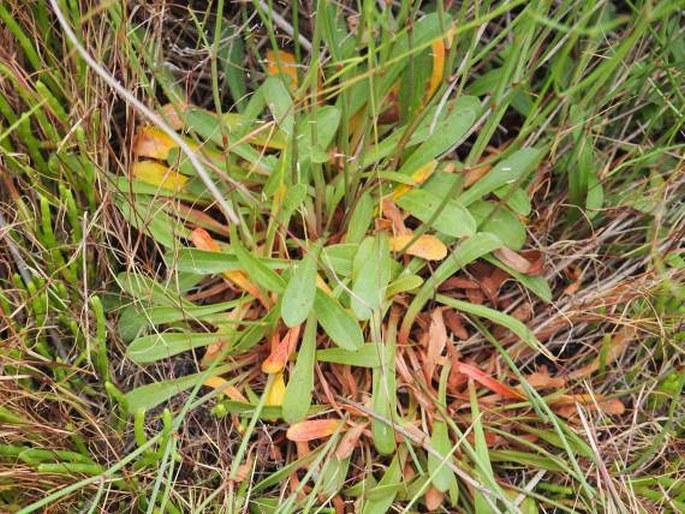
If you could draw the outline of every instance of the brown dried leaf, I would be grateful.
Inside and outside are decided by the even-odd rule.
[[[438,360],[441,356],[447,343],[447,332],[443,316],[443,308],[437,308],[432,312],[428,335],[428,340],[426,352],[426,359],[424,363],[424,373],[428,382],[432,380]]]
[[[605,364],[606,365],[614,361],[621,354],[625,347],[635,336],[635,328],[629,327],[615,334],[611,341],[611,345],[604,358]],[[601,365],[601,359],[598,355],[591,363],[571,372],[567,376],[568,380],[577,380],[593,373],[599,369]]]
[[[544,269],[544,254],[538,250],[531,249],[529,250],[525,250],[521,252],[521,256],[526,259],[530,263],[530,267],[527,273],[528,275],[535,276],[541,275]]]
[[[481,277],[479,281],[481,288],[491,302],[496,306],[499,304],[499,290],[504,282],[510,278],[510,275],[504,271],[498,268],[492,268],[490,272]]]
[[[573,266],[566,268],[565,273],[572,281],[563,291],[566,294],[570,295],[574,295],[579,289],[582,283],[583,275],[581,268],[577,266]]]
[[[460,339],[465,340],[469,338],[469,334],[463,322],[463,317],[459,313],[452,309],[445,309],[443,312],[443,317],[446,325],[450,330],[454,336]]]
[[[492,253],[503,263],[519,273],[528,274],[531,267],[531,265],[529,261],[514,251],[506,247],[499,248]]]
[[[493,167],[489,164],[485,164],[469,170],[466,174],[464,179],[464,183],[463,187],[468,188],[489,172]]]
[[[454,289],[479,289],[480,285],[475,281],[469,278],[461,277],[451,277],[442,283],[439,288],[440,291],[444,291]]]

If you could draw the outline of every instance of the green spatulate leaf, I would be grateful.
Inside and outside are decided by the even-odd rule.
[[[391,277],[390,257],[388,240],[385,234],[366,237],[360,245],[353,262],[353,278],[351,300],[352,310],[360,320],[368,320],[374,311],[379,310],[384,299],[387,287]]]
[[[434,419],[431,437],[431,446],[438,452],[440,456],[435,455],[431,453],[428,456],[428,469],[432,478],[432,483],[435,488],[442,492],[448,491],[456,482],[454,474],[445,463],[450,460],[453,450],[447,425],[443,419],[437,417]],[[444,409],[446,405],[446,387],[449,371],[449,367],[445,366],[442,370],[440,381],[439,396],[438,400]]]
[[[470,98],[468,102],[463,101],[451,111],[441,123],[436,124],[434,129],[426,139],[411,155],[401,167],[400,173],[409,175],[428,162],[444,153],[463,138],[475,122],[480,106],[475,99]],[[430,124],[427,129],[430,131]]]
[[[301,345],[297,355],[297,359],[286,388],[282,409],[283,419],[288,423],[292,424],[302,420],[306,415],[312,402],[312,391],[314,384],[314,370],[316,343],[316,333],[317,325],[316,316],[312,315],[308,320],[304,332]]]
[[[316,288],[316,279],[317,267],[315,258],[310,251],[299,264],[297,264],[289,282],[284,292],[281,302],[281,315],[284,322],[288,327],[292,327],[302,324],[311,311],[314,303]]]
[[[338,301],[327,293],[317,288],[315,299],[315,309],[321,326],[335,344],[341,348],[351,351],[355,351],[361,348],[364,341],[361,329],[351,313],[343,308]]]
[[[476,222],[470,212],[455,200],[449,199],[440,211],[440,207],[444,200],[444,195],[449,191],[444,191],[443,197],[421,189],[415,189],[407,193],[396,201],[398,205],[413,216],[427,224],[437,213],[437,217],[432,221],[432,226],[438,231],[446,235],[454,237],[472,236],[476,230]]]
[[[542,153],[534,148],[526,148],[518,151],[501,161],[483,177],[476,182],[458,198],[459,203],[464,206],[468,206],[475,201],[481,199],[486,195],[507,185],[512,185],[520,179],[534,167]],[[506,196],[506,191],[498,191],[501,196]]]
[[[350,351],[339,348],[330,348],[316,351],[316,360],[320,362],[328,362],[352,366],[372,368],[381,366],[381,359],[382,345],[375,343],[366,343],[357,351]]]
[[[540,343],[527,326],[515,318],[509,315],[486,306],[455,299],[444,295],[437,295],[435,300],[448,306],[461,311],[488,319],[509,329],[516,335],[526,344],[534,350],[543,354],[551,358],[554,358],[545,347]]]
[[[231,364],[217,367],[212,370],[185,376],[177,379],[167,380],[153,383],[138,387],[128,392],[125,396],[129,412],[134,413],[141,409],[149,410],[179,393],[201,382],[210,377],[217,376],[227,372],[232,368]]]
[[[234,333],[215,334],[199,333],[160,333],[141,337],[133,341],[128,347],[126,352],[126,356],[133,361],[137,363],[148,363],[167,358],[185,351],[205,346],[230,339],[234,336]]]
[[[179,271],[201,274],[213,274],[222,273],[226,271],[243,270],[245,269],[234,254],[207,251],[190,248],[181,248],[176,251],[167,253],[165,256],[166,261],[175,265]],[[269,258],[261,258],[260,262],[270,269],[274,270],[287,268],[288,262],[284,260]]]
[[[394,457],[377,486],[369,490],[366,495],[368,499],[364,504],[363,514],[384,514],[388,512],[401,485],[402,465],[400,451]]]
[[[246,271],[250,278],[260,286],[268,290],[274,291],[278,293],[282,293],[285,286],[283,278],[275,272],[259,258],[248,252],[241,244],[236,242],[232,246],[234,252],[242,268]]]

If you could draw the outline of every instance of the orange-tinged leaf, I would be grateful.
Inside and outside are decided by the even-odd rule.
[[[433,261],[444,259],[447,255],[447,247],[442,241],[433,235],[423,234],[416,239],[405,251],[406,254]],[[390,250],[395,252],[403,250],[406,246],[415,237],[410,234],[392,236],[389,241]]]
[[[154,126],[145,126],[140,128],[135,138],[133,149],[133,154],[139,157],[145,157],[162,160],[166,160],[170,150],[178,146],[169,136],[160,129]]]
[[[253,296],[261,302],[265,307],[269,308],[271,304],[262,294],[256,285],[250,281],[247,275],[241,271],[236,270],[232,271],[228,271],[223,274],[225,278],[234,283],[240,288]]]
[[[286,386],[283,375],[282,373],[278,373],[275,377],[269,390],[265,401],[265,405],[270,406],[282,406],[283,400],[285,396]]]
[[[404,235],[412,232],[404,225],[404,217],[401,211],[393,201],[389,197],[382,200],[382,213],[384,217],[388,218],[391,222],[393,233],[399,235]]]
[[[201,367],[206,368],[224,352],[229,342],[223,340],[216,343],[210,345],[206,347],[206,350],[201,362]]]
[[[549,372],[546,366],[542,366],[540,370],[532,373],[526,377],[526,382],[532,387],[536,389],[560,389],[566,386],[566,381],[564,377],[552,377]]]
[[[253,468],[253,459],[251,455],[248,455],[247,460],[237,468],[235,477],[232,479],[239,483],[243,482],[249,478]]]
[[[424,102],[428,102],[440,85],[443,79],[444,72],[445,50],[445,46],[442,38],[433,42],[432,47],[431,45],[433,60],[433,67],[432,72],[424,100]]]
[[[484,164],[471,169],[465,174],[464,182],[463,187],[468,188],[488,173],[493,167],[489,164]]]
[[[351,134],[356,134],[357,130],[361,128],[365,113],[364,105],[351,116],[349,124],[349,130]]]
[[[340,428],[342,421],[338,419],[318,419],[314,420],[306,420],[290,426],[286,433],[287,440],[298,442],[309,441],[328,437],[336,432]]]
[[[272,50],[267,50],[266,55],[266,64],[267,74],[271,76],[278,75],[280,72],[291,79],[290,86],[291,90],[297,89],[298,84],[297,69],[297,65],[294,54],[281,50],[274,51]]]
[[[431,160],[412,173],[411,178],[414,182],[416,186],[423,184],[434,172],[437,166],[438,162],[437,160]],[[406,184],[398,185],[392,194],[392,198],[396,199],[402,196],[408,192],[414,187]]]
[[[159,112],[163,117],[171,128],[175,130],[179,130],[183,128],[184,123],[179,113],[183,112],[188,108],[188,104],[185,102],[178,107],[170,103],[166,104],[160,108]]]
[[[285,183],[281,183],[276,189],[273,196],[272,207],[272,215],[275,220],[281,212],[283,201],[288,191],[288,189]]]
[[[457,362],[455,366],[455,370],[465,375],[494,392],[506,398],[520,400],[525,399],[525,396],[520,392],[502,383],[488,375],[481,370],[469,364],[461,362]]]
[[[336,450],[335,454],[338,459],[342,460],[350,456],[354,450],[360,438],[367,426],[367,423],[361,423],[356,425],[347,432],[345,434],[342,438]]]
[[[191,239],[196,248],[200,250],[214,252],[218,252],[219,248],[216,242],[207,231],[200,227],[194,229],[191,233]]]
[[[442,504],[444,499],[444,493],[438,490],[438,489],[431,485],[428,489],[425,494],[425,502],[427,510],[430,512],[437,510]]]
[[[302,459],[311,453],[308,442],[304,441],[298,441],[296,443],[297,455],[298,459]]]
[[[134,163],[131,169],[131,175],[135,178],[148,184],[176,192],[179,192],[183,190],[188,178],[176,171],[160,163],[153,161],[139,161]]]
[[[202,385],[218,390],[231,400],[243,402],[247,403],[248,401],[237,388],[232,385],[230,385],[228,381],[220,377],[216,376],[205,379]]]
[[[225,349],[230,345],[229,341],[223,339],[206,347],[206,350],[201,362],[201,368],[206,368],[220,356],[226,357]],[[248,312],[251,304],[247,302],[237,307],[225,315],[225,320],[226,322],[242,320],[247,312]]]
[[[284,368],[288,360],[295,350],[300,332],[300,327],[299,325],[288,330],[282,339],[279,338],[277,332],[272,340],[272,344],[271,353],[262,364],[262,371],[269,374],[280,373]]]
[[[622,415],[625,411],[625,406],[620,400],[616,399],[608,399],[599,402],[599,406],[602,411],[607,414],[612,415]]]

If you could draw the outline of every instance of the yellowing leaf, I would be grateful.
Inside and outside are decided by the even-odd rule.
[[[435,236],[425,234],[418,237],[416,241],[412,243],[410,247],[405,250],[406,254],[422,258],[426,260],[441,260],[445,258],[447,254],[447,246]],[[389,243],[391,251],[397,252],[403,250],[408,243],[415,237],[410,234],[391,237]]]
[[[286,436],[290,441],[303,442],[324,438],[333,434],[338,430],[341,425],[341,420],[333,419],[319,419],[317,420],[306,420],[293,425],[286,431]]]
[[[278,373],[282,372],[288,360],[294,351],[296,347],[300,332],[300,327],[299,325],[288,330],[282,339],[279,338],[277,333],[274,337],[270,354],[262,364],[262,371],[269,374]]]
[[[431,76],[426,93],[424,98],[424,102],[428,102],[438,88],[443,79],[445,55],[445,46],[442,38],[433,42],[432,47],[433,63],[433,67]]]
[[[268,75],[273,76],[278,75],[280,72],[291,79],[290,86],[291,90],[296,89],[298,85],[297,68],[296,60],[294,55],[288,52],[282,50],[278,50],[275,52],[272,50],[267,50],[266,55],[266,67]]]
[[[285,396],[286,386],[282,373],[278,373],[275,378],[267,394],[267,397],[265,401],[265,406],[281,406],[283,402]]]
[[[423,184],[434,172],[437,166],[438,162],[437,160],[431,160],[412,173],[411,177],[415,183],[415,186],[404,184],[399,185],[392,194],[392,198],[396,199],[402,196],[408,192],[414,187]]]
[[[159,128],[152,126],[145,126],[140,128],[136,136],[133,147],[133,154],[139,157],[145,157],[162,160],[167,158],[170,150],[178,146],[170,137]]]
[[[330,288],[323,278],[321,277],[319,273],[317,273],[316,278],[316,287],[328,293],[332,293]]]
[[[247,403],[248,401],[237,388],[231,385],[223,378],[217,376],[206,379],[202,385],[218,390],[230,399],[233,400]]]
[[[188,178],[176,171],[160,163],[153,161],[140,161],[133,164],[131,171],[132,176],[137,179],[148,184],[176,192],[182,191]]]

